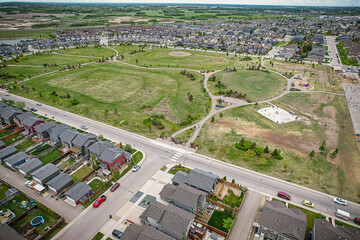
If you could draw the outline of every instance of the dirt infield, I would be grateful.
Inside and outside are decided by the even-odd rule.
[[[173,51],[169,53],[170,56],[179,57],[184,57],[191,56],[192,54],[188,52],[178,51]]]

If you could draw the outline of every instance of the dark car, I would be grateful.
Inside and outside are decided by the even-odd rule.
[[[117,182],[111,187],[110,191],[113,192],[121,185]]]
[[[123,234],[124,233],[116,229],[114,229],[112,233],[113,236],[120,239]]]
[[[106,196],[104,195],[100,196],[93,204],[93,207],[96,208],[106,200]]]
[[[354,220],[355,223],[360,225],[360,218],[359,217],[355,217]]]
[[[291,196],[289,194],[282,192],[278,192],[277,196],[288,200],[291,200]]]

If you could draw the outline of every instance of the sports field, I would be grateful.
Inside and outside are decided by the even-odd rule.
[[[148,136],[154,136],[160,133],[160,129],[154,127],[150,130],[148,126],[144,125],[143,120],[149,118],[151,113],[165,114],[165,118],[178,120],[173,123],[165,119],[161,120],[165,126],[164,132],[169,133],[181,128],[178,123],[188,119],[189,113],[194,119],[203,117],[206,113],[206,108],[210,108],[210,101],[202,92],[201,83],[202,75],[195,73],[196,80],[192,81],[188,78],[181,75],[180,71],[168,70],[155,70],[132,67],[118,63],[90,64],[82,68],[64,72],[60,72],[28,81],[24,84],[25,88],[16,88],[14,93],[81,114],[117,126]],[[63,96],[69,93],[71,97],[79,100],[80,104],[72,106],[64,99],[49,94],[55,90],[58,95]],[[189,102],[188,91],[193,97],[193,101]],[[26,89],[36,88],[35,92]]]
[[[227,87],[220,90],[227,91],[232,90],[246,95],[252,101],[257,101],[269,99],[278,95],[281,94],[286,86],[287,82],[284,78],[274,73],[254,70],[238,70],[235,72],[230,72],[222,71],[215,74],[218,80],[219,80]],[[213,94],[219,91],[219,89],[215,86],[216,82],[209,81],[208,86],[210,90]]]

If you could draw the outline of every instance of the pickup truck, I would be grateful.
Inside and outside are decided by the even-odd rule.
[[[35,182],[28,180],[30,181],[26,181],[25,184],[26,186],[32,189],[33,189],[33,187],[37,184]]]

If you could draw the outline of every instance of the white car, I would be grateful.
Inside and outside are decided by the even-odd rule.
[[[33,182],[29,180],[30,181],[26,181],[25,184],[27,187],[32,188],[33,188],[32,184],[33,186]]]
[[[43,105],[39,102],[35,105],[40,106],[41,106]]]
[[[347,201],[341,198],[335,198],[337,197],[333,198],[333,202],[341,205],[345,205],[346,206],[347,205]]]
[[[82,124],[81,129],[86,130],[89,128],[85,125],[83,125]]]
[[[133,167],[132,171],[135,172],[139,170],[141,166],[137,164]]]

